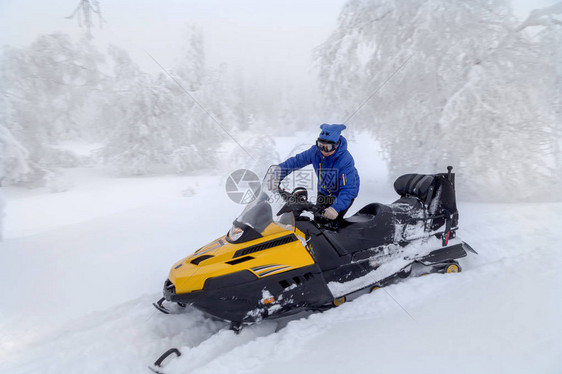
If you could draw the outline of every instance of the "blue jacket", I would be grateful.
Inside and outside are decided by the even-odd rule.
[[[338,213],[349,207],[353,199],[358,195],[360,183],[359,175],[355,167],[353,158],[347,148],[347,141],[342,135],[340,138],[341,143],[334,154],[330,156],[324,157],[315,145],[311,148],[288,159],[279,165],[282,169],[281,176],[281,180],[295,170],[300,169],[308,165],[312,164],[318,177],[318,192],[325,195],[336,197],[332,206]]]

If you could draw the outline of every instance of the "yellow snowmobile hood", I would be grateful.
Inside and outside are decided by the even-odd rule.
[[[306,244],[305,235],[296,228],[295,231],[287,230],[271,230],[276,232],[267,236],[267,229],[263,233],[263,237],[242,243],[231,243],[226,240],[226,236],[221,237],[201,248],[189,256],[175,263],[169,274],[169,279],[175,286],[176,294],[187,293],[202,290],[207,279],[246,270],[252,272],[256,277],[261,278],[314,264],[313,259]]]

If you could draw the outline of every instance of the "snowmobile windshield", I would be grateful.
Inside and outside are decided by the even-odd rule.
[[[271,167],[264,179],[260,190],[255,199],[247,205],[239,217],[235,220],[227,238],[234,242],[239,242],[243,235],[245,230],[250,229],[261,236],[268,236],[279,232],[288,230],[295,231],[295,220],[293,212],[287,212],[277,216],[278,213],[285,204],[285,202],[278,191],[278,184],[275,183],[274,171]]]

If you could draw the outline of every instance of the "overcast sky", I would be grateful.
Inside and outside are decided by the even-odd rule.
[[[311,50],[326,39],[337,24],[337,17],[346,0],[162,0],[99,0],[105,21],[103,29],[93,29],[96,42],[102,45],[110,42],[128,50],[136,61],[146,70],[155,72],[159,68],[145,54],[145,49],[165,66],[171,66],[177,58],[183,32],[188,24],[198,25],[203,31],[208,62],[212,67],[226,61],[231,70],[259,76],[268,75],[285,80],[296,81],[305,80],[312,76],[311,65]],[[0,0],[0,45],[25,46],[41,34],[59,31],[79,36],[85,30],[79,28],[76,20],[64,19],[78,6],[79,0]],[[555,3],[557,0],[514,0],[517,15],[523,18],[531,9]]]
[[[102,12],[106,22],[101,29],[92,30],[96,41],[101,44],[110,42],[128,50],[136,61],[145,69],[155,72],[158,68],[145,54],[144,49],[165,65],[170,66],[178,56],[182,34],[188,24],[198,25],[203,31],[208,62],[213,67],[225,61],[232,70],[250,73],[267,74],[290,79],[303,79],[310,75],[311,50],[325,40],[336,26],[337,18],[345,0],[285,0],[281,1],[251,0],[222,1],[216,0],[136,0],[132,1],[100,0]],[[0,45],[24,46],[33,41],[38,34],[61,31],[78,36],[85,29],[80,29],[76,21],[65,19],[75,8],[80,0],[0,0]]]

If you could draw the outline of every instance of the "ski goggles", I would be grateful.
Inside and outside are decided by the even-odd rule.
[[[331,152],[335,150],[337,148],[338,144],[339,143],[329,142],[330,141],[317,140],[316,143],[316,147],[321,151],[327,152]]]

